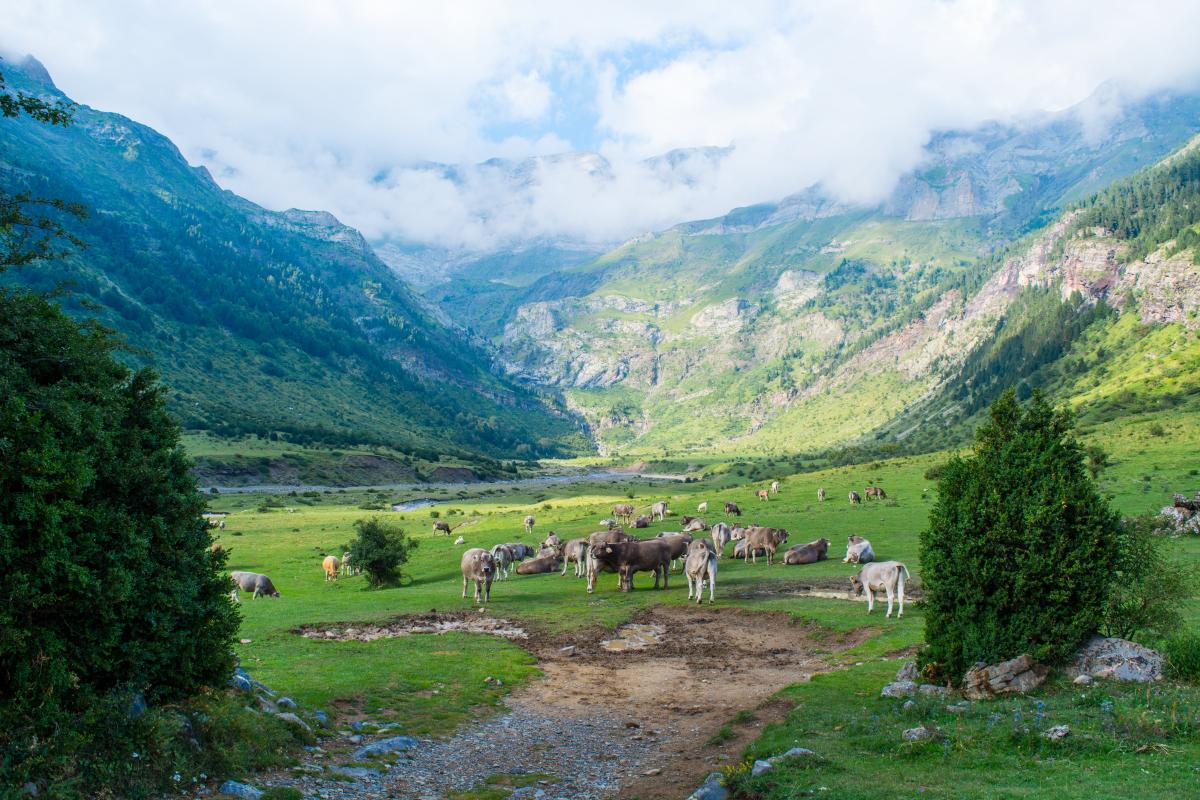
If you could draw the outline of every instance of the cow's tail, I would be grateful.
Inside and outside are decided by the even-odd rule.
[[[910,576],[909,572],[904,564],[900,564],[899,566],[901,577],[906,581],[910,580]]]

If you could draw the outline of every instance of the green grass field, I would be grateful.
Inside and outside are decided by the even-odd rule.
[[[325,582],[319,561],[326,552],[340,555],[357,519],[383,513],[360,508],[397,499],[383,491],[338,491],[268,499],[284,507],[267,509],[255,495],[214,496],[211,506],[231,512],[220,541],[230,551],[229,568],[269,573],[284,596],[279,600],[243,600],[240,658],[252,675],[285,694],[343,717],[397,722],[413,734],[446,734],[479,709],[501,705],[505,693],[538,675],[533,656],[502,638],[472,634],[416,635],[365,642],[316,641],[296,634],[297,627],[314,623],[381,620],[401,614],[469,610],[473,602],[462,599],[455,537],[431,534],[431,511],[458,528],[470,547],[540,539],[553,529],[564,539],[590,533],[616,502],[668,499],[677,515],[695,513],[698,501],[710,502],[709,522],[720,520],[720,501],[735,500],[745,510],[744,521],[788,528],[792,544],[824,536],[832,542],[829,561],[802,567],[747,565],[728,559],[720,564],[716,605],[787,612],[838,633],[867,629],[862,643],[831,658],[847,669],[787,689],[784,695],[804,708],[822,707],[822,715],[794,714],[754,746],[752,753],[778,752],[795,741],[830,755],[818,770],[801,767],[790,784],[745,783],[749,796],[790,797],[807,780],[853,796],[859,777],[844,750],[899,759],[906,766],[887,787],[899,796],[916,796],[918,786],[941,787],[941,797],[1035,797],[1048,785],[1064,797],[1116,797],[1128,784],[1126,776],[1098,794],[1068,777],[1076,760],[1093,772],[1104,772],[1104,740],[1073,746],[1062,757],[986,732],[986,704],[948,724],[971,728],[957,731],[947,754],[941,744],[902,749],[890,729],[918,725],[877,697],[877,689],[896,668],[896,660],[878,660],[921,643],[921,606],[912,604],[902,621],[867,618],[864,605],[837,599],[780,594],[777,590],[808,581],[840,585],[854,570],[840,561],[848,533],[870,537],[879,558],[905,560],[919,583],[918,534],[925,524],[936,486],[923,474],[948,456],[934,454],[787,476],[780,468],[782,491],[767,503],[753,497],[781,463],[704,461],[687,465],[707,477],[695,483],[652,484],[635,478],[619,483],[519,488],[469,487],[428,493],[440,502],[412,513],[386,513],[420,541],[400,587],[369,591],[362,576]],[[1200,489],[1196,468],[1200,426],[1192,415],[1163,412],[1087,428],[1082,437],[1109,450],[1113,462],[1099,482],[1124,514],[1144,513],[1168,503],[1171,491]],[[610,629],[648,605],[686,603],[682,576],[666,591],[652,591],[644,574],[631,594],[617,593],[614,576],[602,576],[594,596],[569,574],[512,577],[495,584],[487,613],[556,633],[600,626]],[[1186,760],[1199,755],[1195,734],[1200,692],[1184,689],[1187,724],[1179,723],[1149,752],[1120,754],[1120,760],[1149,765],[1142,779],[1165,793],[1179,788]],[[1046,692],[1044,701],[1065,718],[1080,716],[1073,693],[1061,687]],[[889,499],[850,507],[846,493],[872,483],[887,488]],[[1129,715],[1164,713],[1158,695],[1120,700]],[[1200,565],[1200,538],[1172,540],[1175,555]],[[521,518],[531,512],[539,519],[534,536],[523,536]],[[645,536],[677,527],[677,517],[638,533]],[[1188,604],[1189,626],[1200,624],[1200,604]],[[882,719],[876,729],[862,730],[863,716]],[[936,707],[926,705],[919,712],[943,722]],[[816,488],[826,487],[829,500],[817,503]],[[486,676],[501,678],[502,686],[485,685]],[[1024,767],[1040,770],[1006,778]]]

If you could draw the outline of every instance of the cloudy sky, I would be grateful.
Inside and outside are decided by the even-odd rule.
[[[297,0],[215,0],[165,3],[152,0],[6,0],[0,48],[37,55],[63,90],[80,102],[128,115],[169,135],[192,162],[206,164],[222,185],[270,208],[326,208],[373,239],[405,239],[453,247],[481,248],[534,237],[565,236],[606,242],[785,195],[818,181],[846,201],[878,200],[915,163],[931,131],[1070,107],[1110,80],[1130,99],[1162,88],[1193,85],[1200,74],[1200,4],[1194,0],[1130,3],[1126,0],[894,0],[712,3],[622,2],[301,2]],[[493,158],[518,159],[573,151],[600,152],[609,166],[592,159],[559,159],[514,179],[495,169],[433,170],[428,162],[471,165]],[[691,157],[669,174],[642,160],[678,148],[733,145],[722,159]]]

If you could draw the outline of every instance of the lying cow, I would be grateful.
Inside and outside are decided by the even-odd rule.
[[[875,559],[870,542],[862,536],[854,535],[849,535],[847,542],[846,556],[843,561],[845,563],[860,563],[864,564],[874,561]]]
[[[523,543],[506,543],[505,545],[512,553],[514,560],[519,561],[536,556],[536,551],[531,545]]]
[[[681,526],[681,527],[684,532],[701,532],[707,530],[708,526],[704,520],[699,518],[694,518],[686,519]]]
[[[252,599],[261,596],[278,598],[282,596],[274,586],[270,578],[263,574],[253,572],[233,571],[230,576],[234,582],[236,587],[234,591],[252,592]]]
[[[637,540],[596,546],[591,549],[591,558],[599,564],[609,567],[609,571],[616,571],[619,576],[619,589],[626,592],[632,590],[632,576],[640,571],[653,571],[655,576],[655,589],[659,588],[659,579],[661,575],[664,589],[668,588],[671,543],[662,538],[647,540]]]
[[[747,530],[746,539],[747,545],[744,560],[752,560],[756,563],[756,551],[760,548],[765,551],[768,565],[772,565],[773,557],[779,546],[786,542],[788,538],[788,532],[783,529],[779,529],[763,527],[755,527]]]
[[[340,562],[336,556],[328,555],[323,560],[322,565],[325,575],[325,581],[335,581],[339,578]]]
[[[744,559],[746,555],[746,540],[743,536],[742,540],[736,540],[733,552],[733,559]],[[766,556],[765,548],[759,547],[754,549],[753,556]]]
[[[868,613],[873,611],[875,591],[882,590],[886,592],[888,607],[885,617],[891,617],[894,597],[898,598],[899,608],[897,619],[903,615],[905,582],[910,576],[904,564],[897,561],[887,561],[866,564],[857,575],[850,577],[852,592],[855,596],[863,592],[867,593]]]
[[[478,603],[490,601],[490,589],[495,573],[495,566],[492,554],[482,548],[471,548],[463,553],[460,566],[463,578],[462,598],[466,600],[468,582],[474,582],[474,601]]]
[[[707,580],[710,593],[710,603],[715,601],[715,582],[717,570],[717,555],[712,549],[709,542],[705,540],[696,540],[689,545],[684,567],[685,576],[688,582],[688,599],[692,599],[694,586],[696,603],[702,602],[702,595],[705,581]]]
[[[563,546],[563,554],[562,575],[566,575],[567,565],[575,563],[575,578],[583,577],[585,573],[586,559],[588,543],[586,539],[579,538],[570,540]]]
[[[732,532],[729,525],[723,522],[712,525],[711,532],[711,537],[717,557],[724,557],[724,548],[732,538]]]
[[[784,563],[790,565],[799,565],[815,563],[821,560],[827,559],[829,542],[824,537],[812,542],[795,546],[786,551],[784,555]]]
[[[517,574],[537,574],[548,573],[558,571],[561,563],[561,557],[555,552],[548,555],[541,556],[520,563],[516,568]]]
[[[652,521],[650,516],[642,515],[636,518],[633,522],[633,527],[637,529],[642,529],[650,527]]]

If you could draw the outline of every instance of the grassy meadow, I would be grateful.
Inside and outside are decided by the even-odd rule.
[[[900,758],[893,787],[897,796],[915,796],[918,783],[941,797],[1035,797],[1050,784],[1064,797],[1118,797],[1128,775],[1104,795],[1069,779],[1075,760],[1103,773],[1103,752],[1125,740],[1111,731],[1053,756],[1034,738],[995,733],[994,712],[1010,717],[1016,705],[974,704],[971,714],[947,720],[942,705],[926,703],[901,715],[895,701],[879,700],[877,690],[897,668],[896,657],[922,642],[921,605],[911,604],[902,620],[867,617],[865,604],[790,593],[798,584],[840,589],[855,569],[841,563],[847,534],[866,535],[880,558],[905,561],[919,586],[918,537],[934,499],[935,483],[924,474],[949,456],[943,453],[788,475],[785,461],[697,462],[659,467],[691,468],[695,482],[657,482],[633,477],[617,483],[583,483],[532,488],[476,486],[402,494],[383,490],[334,490],[274,496],[214,495],[209,507],[230,512],[219,541],[230,551],[229,568],[269,573],[283,596],[279,601],[243,597],[240,659],[251,674],[286,695],[344,718],[400,723],[408,734],[446,734],[478,710],[503,704],[504,693],[538,675],[534,659],[517,645],[493,636],[457,633],[360,641],[318,641],[296,634],[305,624],[384,620],[400,614],[470,610],[474,603],[462,599],[458,559],[465,546],[540,540],[553,529],[563,539],[590,534],[615,503],[668,499],[676,516],[637,533],[646,536],[677,528],[679,514],[695,514],[698,502],[709,502],[708,522],[722,520],[721,501],[739,502],[745,522],[785,527],[793,544],[826,536],[831,542],[830,560],[804,567],[720,561],[716,605],[785,612],[827,628],[830,636],[866,631],[862,642],[829,658],[844,668],[783,692],[798,707],[781,726],[770,727],[752,752],[767,754],[801,743],[827,755],[819,768],[804,764],[783,784],[735,776],[752,796],[789,797],[801,787],[836,786],[845,797],[878,796],[854,791],[862,776],[851,763],[851,752]],[[1200,489],[1200,425],[1192,414],[1161,412],[1094,426],[1080,432],[1084,441],[1105,447],[1112,460],[1099,482],[1123,514],[1145,513],[1169,503],[1171,492]],[[645,573],[635,578],[635,592],[618,594],[614,575],[601,576],[593,596],[569,573],[517,577],[494,584],[488,614],[558,634],[600,626],[610,629],[651,604],[685,604],[685,580],[676,572],[666,591],[653,591]],[[1132,764],[1148,764],[1150,785],[1176,790],[1200,753],[1196,735],[1200,693],[1188,687],[1166,707],[1157,687],[1151,697],[1110,690],[1122,714],[1151,729],[1169,713],[1171,722],[1149,750],[1118,755]],[[326,583],[319,563],[325,553],[341,554],[356,519],[377,515],[397,521],[420,542],[399,587],[370,591],[361,575]],[[898,731],[923,715],[957,731],[947,752],[943,744],[900,747]],[[1054,685],[1042,699],[1061,718],[1095,719],[1095,709],[1065,686]],[[846,494],[872,483],[885,487],[889,499],[851,507]],[[1180,558],[1200,566],[1200,538],[1171,540],[1171,550]],[[379,510],[395,500],[436,498],[436,504],[406,514]],[[764,503],[753,495],[773,477],[781,478],[782,491]],[[433,515],[460,527],[450,536],[431,534]],[[524,536],[520,520],[531,512],[538,518],[534,536]],[[1188,603],[1189,626],[1200,624],[1200,604]],[[817,503],[817,487],[825,487],[829,500]],[[1019,772],[1034,764],[1041,772]]]

